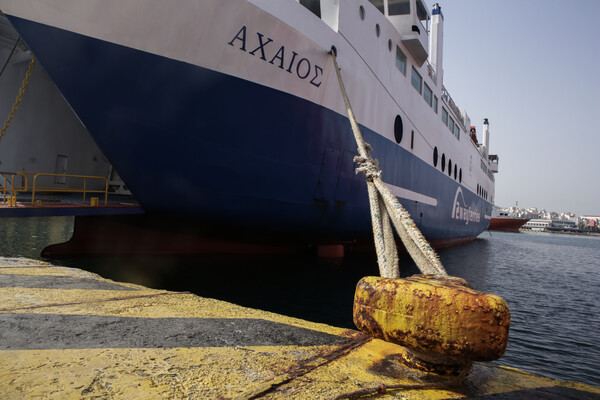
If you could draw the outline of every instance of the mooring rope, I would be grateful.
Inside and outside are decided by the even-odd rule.
[[[366,173],[374,237],[380,273],[383,278],[399,278],[398,256],[392,229],[390,223],[390,218],[404,245],[421,272],[427,274],[447,275],[447,274],[437,255],[415,224],[410,215],[386,186],[381,179],[381,172],[377,160],[373,160],[370,156],[371,146],[364,141],[358,124],[350,103],[337,62],[335,50],[329,52],[332,56],[336,73],[358,149],[359,156],[354,159],[359,165],[356,171]]]

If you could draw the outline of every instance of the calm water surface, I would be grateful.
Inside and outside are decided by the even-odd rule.
[[[496,363],[555,378],[573,380],[600,386],[600,238],[542,233],[486,233],[471,244],[441,251],[440,257],[449,274],[466,278],[476,289],[500,295],[510,306],[512,320],[508,346],[505,356]],[[353,328],[351,310],[355,284],[362,276],[379,274],[374,256],[350,254],[340,266],[319,262],[310,255],[287,257],[182,257],[106,258],[63,260],[54,263],[87,269],[112,279],[128,281],[152,287],[174,290],[188,290],[200,295],[343,327]],[[0,219],[0,255],[37,257],[46,245],[67,240],[72,232],[72,218],[35,218],[23,220]],[[403,277],[419,272],[411,261],[405,257],[401,262]]]

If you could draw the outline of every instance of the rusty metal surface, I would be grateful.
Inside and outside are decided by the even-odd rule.
[[[360,330],[375,337],[408,347],[416,352],[419,357],[425,354],[434,354],[474,361],[488,361],[497,359],[503,355],[507,345],[510,320],[509,310],[504,300],[497,296],[477,291],[467,286],[467,282],[459,278],[445,278],[417,275],[406,279],[387,279],[375,277],[367,277],[362,279],[357,286],[354,307],[354,322]]]

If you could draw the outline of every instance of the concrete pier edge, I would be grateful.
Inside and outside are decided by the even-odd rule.
[[[278,399],[282,398],[313,399],[351,398],[363,392],[374,398],[444,399],[462,398],[481,399],[600,399],[600,388],[579,383],[549,379],[495,364],[477,363],[465,380],[426,388],[416,388],[423,383],[396,370],[392,361],[398,346],[368,337],[358,332],[244,307],[188,293],[151,289],[132,284],[112,281],[79,269],[62,267],[31,259],[0,257],[0,399],[42,398],[127,398]]]

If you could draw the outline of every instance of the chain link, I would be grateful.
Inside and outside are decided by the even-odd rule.
[[[0,132],[0,141],[1,141],[10,125],[16,113],[19,108],[20,103],[25,92],[35,64],[35,58],[33,55],[30,63],[18,95],[13,106],[11,111],[8,116],[8,118]]]

